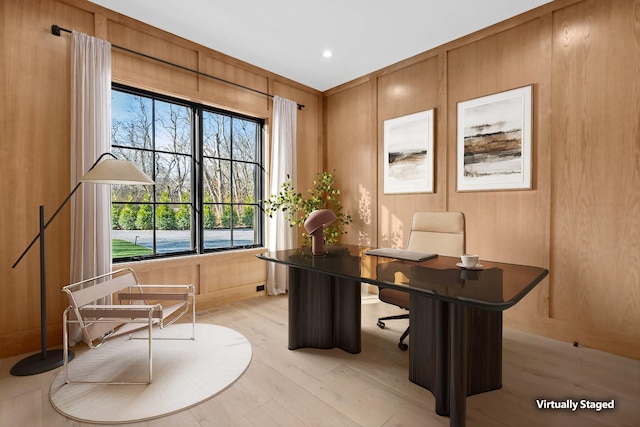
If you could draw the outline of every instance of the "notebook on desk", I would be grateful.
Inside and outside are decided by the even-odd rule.
[[[435,258],[439,255],[431,253],[408,250],[401,249],[387,248],[379,248],[377,249],[372,249],[365,251],[365,255],[369,255],[393,258],[404,260],[415,261],[419,262]]]

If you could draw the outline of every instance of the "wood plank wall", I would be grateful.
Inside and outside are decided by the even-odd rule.
[[[361,242],[360,231],[372,245],[401,247],[406,245],[412,212],[419,210],[449,210],[465,212],[467,220],[467,249],[489,259],[549,267],[551,276],[515,307],[506,312],[504,325],[638,359],[640,359],[640,83],[640,1],[628,0],[557,0],[552,3],[325,92],[325,116],[327,169],[336,169],[346,194],[344,205],[356,219],[346,239],[353,243]],[[522,191],[456,192],[456,110],[458,102],[527,85],[533,85],[533,190]],[[435,194],[384,195],[382,189],[383,120],[433,108],[436,113]]]
[[[11,266],[25,246],[38,232],[38,205],[46,205],[49,216],[70,191],[70,35],[63,33],[61,37],[50,35],[51,24],[87,33],[125,47],[263,91],[291,99],[306,106],[298,115],[298,185],[305,188],[310,186],[323,161],[322,108],[321,93],[292,81],[112,12],[83,0],[25,0],[0,2],[0,122],[0,192],[3,196],[0,211],[0,358],[39,349],[40,341],[38,248],[34,248],[15,270]],[[195,282],[200,293],[197,299],[199,308],[265,294],[256,292],[256,285],[265,282],[266,269],[263,261],[255,259],[256,249],[132,264],[143,281],[169,283]],[[135,56],[114,48],[112,58],[112,75],[114,81],[266,119],[267,132],[271,121],[271,102],[267,97]],[[47,254],[48,344],[53,345],[61,343],[61,315],[67,303],[59,289],[69,282],[69,212],[66,208],[47,230]]]
[[[404,247],[411,215],[415,210],[461,210],[468,216],[468,248],[488,259],[535,264],[551,268],[550,277],[517,306],[506,312],[505,325],[635,358],[640,358],[640,121],[640,2],[631,0],[557,0],[545,6],[361,78],[322,94],[276,75],[121,16],[83,0],[25,0],[21,2],[0,2],[0,71],[0,152],[2,204],[0,211],[0,344],[0,357],[38,349],[39,343],[38,249],[34,249],[16,269],[10,268],[24,246],[37,232],[37,205],[55,208],[69,191],[69,36],[55,37],[49,33],[52,24],[82,31],[110,41],[306,104],[298,116],[298,187],[307,189],[318,171],[335,169],[345,204],[354,218],[345,242]],[[456,193],[456,102],[530,84],[534,87],[534,190],[469,193]],[[436,139],[435,193],[406,196],[382,194],[382,130],[384,120],[435,107]],[[264,118],[269,126],[270,102],[264,97],[143,60],[114,50],[113,76],[116,81]],[[195,281],[199,287],[201,304],[210,305],[253,296],[263,276],[239,272],[262,271],[252,252],[227,254],[135,264],[144,280]],[[47,231],[49,344],[60,343],[60,315],[66,304],[58,289],[68,281],[69,213],[65,211]]]

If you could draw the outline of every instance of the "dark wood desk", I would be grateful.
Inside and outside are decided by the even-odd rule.
[[[482,271],[463,270],[455,265],[460,259],[442,256],[423,262],[414,262],[365,255],[366,247],[346,245],[330,247],[326,256],[312,256],[310,249],[297,249],[259,254],[258,259],[289,265],[289,350],[306,347],[317,348],[340,348],[351,353],[359,353],[361,349],[361,303],[360,286],[362,282],[405,291],[411,294],[410,319],[411,330],[409,380],[433,392],[436,399],[436,414],[450,416],[450,426],[464,426],[466,418],[466,396],[497,389],[502,386],[502,311],[514,305],[547,276],[548,270],[536,267],[484,261]]]

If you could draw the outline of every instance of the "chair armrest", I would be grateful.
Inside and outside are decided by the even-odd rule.
[[[129,300],[142,300],[140,299],[149,300],[188,300],[190,294],[186,293],[149,293],[145,292],[141,293],[130,293],[119,293],[118,296],[121,301]]]
[[[190,296],[194,296],[194,287],[192,283],[191,285],[137,285],[128,287],[129,292],[121,291],[117,293],[121,300],[130,301],[142,299],[149,300],[188,300]],[[157,291],[164,290],[168,290],[173,292],[148,292],[148,290],[153,290]],[[133,292],[134,288],[142,291],[140,292]]]
[[[118,295],[121,301],[128,301],[144,299],[145,300],[183,300],[187,301],[189,297],[194,295],[194,284],[184,285],[148,285],[137,285],[128,287],[128,292],[120,291]],[[159,291],[164,290],[168,290],[172,292],[149,292],[148,290]],[[134,292],[136,289],[142,292]]]
[[[125,318],[129,319],[136,318],[148,318],[150,314],[152,318],[162,318],[163,313],[162,306],[158,305],[88,305],[80,308],[79,312],[82,317],[93,318],[101,318],[118,319]]]
[[[138,285],[133,285],[129,287],[132,288],[138,288],[147,289],[151,288],[160,289],[181,289],[188,290],[189,288],[193,289],[194,285],[193,284],[185,285],[167,285],[161,284],[157,285],[147,284],[136,284]]]

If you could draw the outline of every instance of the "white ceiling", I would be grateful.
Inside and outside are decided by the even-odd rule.
[[[544,4],[551,0],[351,0],[229,0],[225,1],[205,0],[89,0],[104,7],[321,91],[329,89]],[[327,48],[333,52],[333,57],[325,58],[322,54]]]

